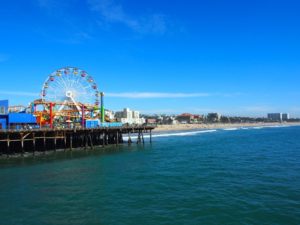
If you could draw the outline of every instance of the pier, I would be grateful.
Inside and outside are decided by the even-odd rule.
[[[6,155],[8,156],[18,154],[24,155],[26,153],[32,153],[33,155],[37,152],[41,152],[61,150],[67,151],[80,148],[81,149],[93,149],[96,147],[103,147],[109,145],[115,145],[124,144],[123,135],[127,135],[128,139],[127,143],[132,144],[132,135],[137,135],[136,144],[145,144],[144,136],[145,132],[150,134],[150,142],[152,142],[152,130],[156,127],[150,126],[124,126],[122,127],[108,127],[88,128],[66,129],[48,129],[26,130],[0,130],[0,155]]]

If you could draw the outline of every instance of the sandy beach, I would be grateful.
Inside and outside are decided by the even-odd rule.
[[[187,130],[206,129],[224,129],[231,128],[250,127],[258,127],[277,126],[300,126],[300,122],[296,123],[292,122],[290,123],[238,123],[226,124],[222,123],[208,124],[186,124],[166,125],[158,125],[156,129],[155,128],[155,132],[166,131],[176,131]]]

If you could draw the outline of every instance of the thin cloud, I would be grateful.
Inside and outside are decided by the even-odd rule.
[[[181,92],[175,93],[171,93],[165,92],[167,93],[161,92],[123,92],[119,93],[107,92],[109,93],[105,93],[105,97],[118,98],[122,98],[141,99],[162,98],[190,98],[211,97],[215,96],[222,97],[230,97],[235,96],[235,94],[231,94],[211,93],[185,93]],[[23,96],[34,97],[39,96],[39,93],[28,92],[8,91],[0,91],[0,94],[4,95],[17,96]]]
[[[169,93],[149,92],[125,92],[123,93],[105,93],[106,98],[107,97],[126,98],[175,98],[186,98],[203,97],[207,97],[212,95],[208,93]],[[0,94],[14,96],[22,96],[35,97],[39,95],[38,93],[25,92],[11,91],[0,91]]]
[[[25,92],[9,91],[0,91],[0,94],[5,95],[11,96],[15,96],[30,97],[36,97],[40,95],[37,93]]]
[[[289,109],[289,110],[293,112],[300,112],[300,106],[296,106]]]
[[[141,17],[135,17],[128,14],[124,9],[123,5],[111,0],[87,0],[91,11],[99,13],[103,20],[109,23],[117,23],[122,24],[126,26],[132,30],[139,33],[145,33],[162,34],[166,32],[167,28],[167,20],[165,15],[161,14],[155,14],[145,15]]]
[[[162,109],[149,109],[139,110],[143,113],[156,114],[179,114],[189,112],[189,113],[198,114],[206,114],[210,112],[214,112],[223,113],[223,111],[218,109],[204,108],[186,108],[186,107],[183,109],[174,108]]]
[[[208,97],[212,95],[213,94],[205,93],[169,93],[151,92],[125,92],[123,93],[107,93],[104,95],[108,97],[127,98],[187,98],[204,97]]]
[[[178,111],[180,110],[172,109],[141,109],[137,110],[139,111],[143,114],[153,114],[151,115],[157,114],[155,115],[164,114],[178,114]]]

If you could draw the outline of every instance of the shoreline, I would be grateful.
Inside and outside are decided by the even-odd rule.
[[[155,134],[156,132],[175,131],[182,131],[197,130],[202,129],[200,130],[219,129],[228,129],[232,128],[251,127],[262,127],[283,126],[300,126],[300,122],[282,123],[277,122],[275,123],[225,123],[203,124],[186,124],[166,125],[158,125],[154,130]]]

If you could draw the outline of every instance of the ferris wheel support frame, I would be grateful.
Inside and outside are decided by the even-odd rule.
[[[101,99],[101,122],[104,123],[105,121],[105,115],[104,100],[104,93],[102,92],[100,93]]]

